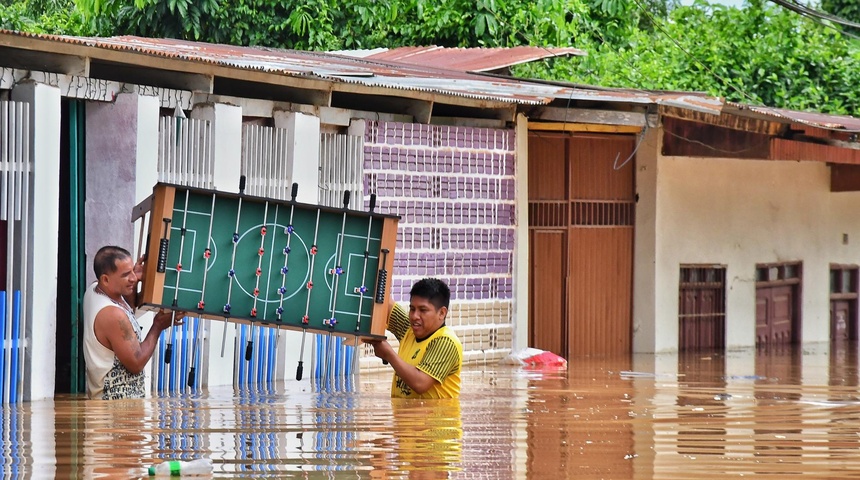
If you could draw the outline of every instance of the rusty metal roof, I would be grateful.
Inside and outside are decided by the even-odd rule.
[[[92,57],[98,57],[98,50],[112,50],[219,66],[229,68],[259,71],[296,77],[314,78],[335,82],[349,83],[390,89],[420,91],[483,100],[498,101],[515,104],[545,104],[551,102],[564,89],[558,86],[525,82],[511,78],[489,77],[478,74],[440,69],[428,66],[368,60],[321,52],[288,50],[262,47],[247,47],[180,40],[123,36],[103,38],[32,34],[0,30],[0,45],[17,46],[8,37],[28,37],[51,42],[59,42],[96,49],[86,54]],[[129,63],[140,63],[129,58]]]
[[[860,118],[789,110],[727,102],[720,98],[693,92],[666,92],[584,86],[567,83],[520,79],[440,68],[424,63],[409,64],[370,58],[359,58],[330,53],[288,50],[260,47],[245,47],[170,39],[161,39],[127,36],[104,38],[33,34],[0,30],[0,46],[52,53],[62,50],[63,54],[106,59],[113,63],[144,66],[139,59],[130,56],[126,59],[105,51],[116,51],[210,65],[222,68],[259,71],[293,77],[314,78],[333,83],[349,83],[373,88],[416,91],[478,100],[487,100],[513,104],[536,105],[576,101],[646,105],[651,104],[667,105],[702,112],[756,117],[783,123],[800,123],[819,128],[860,132]],[[27,39],[33,39],[38,43],[28,43]],[[481,50],[477,49],[445,49],[450,50]]]
[[[751,115],[767,118],[784,123],[797,123],[825,129],[852,131],[860,131],[860,119],[850,116],[801,111],[770,107],[750,105],[736,102],[726,102],[724,112],[739,115]]]
[[[436,46],[424,47],[402,47],[391,49],[382,49],[332,52],[339,54],[358,57],[371,60],[388,61],[416,65],[425,65],[441,68],[469,72],[484,72],[497,70],[515,65],[553,57],[568,56],[584,56],[588,54],[584,51],[576,48],[548,48],[532,46],[521,46],[506,48],[452,48]]]
[[[86,52],[85,56],[98,57],[98,50],[112,50],[238,69],[251,70],[283,75],[362,85],[369,87],[426,92],[482,100],[498,101],[515,104],[536,105],[548,104],[555,100],[575,100],[645,104],[655,103],[663,94],[638,90],[577,86],[560,82],[545,82],[445,69],[425,64],[408,64],[391,61],[358,58],[334,53],[288,50],[263,47],[246,47],[181,40],[123,36],[102,38],[98,37],[80,37],[23,33],[0,30],[0,45],[15,46],[14,37],[28,37],[50,42],[58,42],[92,48],[96,52]],[[128,63],[141,63],[130,58]],[[11,41],[3,36],[12,36]]]

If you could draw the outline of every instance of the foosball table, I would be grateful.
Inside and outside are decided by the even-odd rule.
[[[387,317],[391,304],[388,287],[393,263],[399,217],[375,213],[375,195],[370,196],[370,211],[349,210],[349,191],[345,191],[342,209],[296,202],[297,184],[292,185],[292,200],[278,200],[163,183],[153,187],[153,194],[134,208],[131,221],[140,221],[140,249],[146,253],[145,274],[139,307],[150,310],[167,309],[213,320],[345,336],[372,339],[384,339]]]

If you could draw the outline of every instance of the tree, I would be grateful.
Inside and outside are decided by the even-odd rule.
[[[854,0],[821,0],[821,8],[825,11],[831,14],[854,23],[860,23],[860,3]],[[860,29],[845,26],[844,28],[852,34],[860,36]]]
[[[671,0],[278,0],[134,0],[13,0],[12,5],[0,6],[0,26],[32,32],[109,35],[125,34],[186,39],[218,43],[312,50],[324,50],[433,45],[456,47],[575,46],[587,51],[589,56],[554,60],[514,67],[517,75],[597,85],[643,89],[699,91],[737,101],[796,109],[810,109],[830,113],[860,114],[860,99],[852,87],[860,83],[860,46],[835,30],[761,0],[752,0],[742,9],[698,1],[691,6],[679,6]],[[854,0],[823,0],[833,12],[851,18],[860,9]]]
[[[23,31],[32,33],[53,34],[86,35],[90,33],[84,23],[84,18],[75,8],[74,0],[17,0],[8,2],[0,1],[0,29]]]
[[[626,45],[601,44],[592,46],[587,57],[556,60],[553,64],[535,64],[516,67],[515,74],[543,78],[562,78],[586,84],[643,89],[698,91],[740,102],[837,114],[860,114],[860,97],[855,87],[860,81],[860,49],[837,32],[784,9],[755,1],[743,9],[701,3],[672,10],[668,19],[655,21],[655,31],[651,33],[638,29],[628,37]]]

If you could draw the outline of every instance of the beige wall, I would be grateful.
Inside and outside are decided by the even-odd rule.
[[[637,274],[635,290],[636,306],[634,346],[637,352],[677,350],[678,334],[678,285],[680,264],[721,264],[727,267],[726,316],[726,348],[750,346],[755,344],[755,265],[761,262],[803,261],[803,276],[801,308],[802,338],[804,342],[827,341],[829,337],[829,263],[860,263],[860,193],[829,193],[829,169],[825,163],[665,157],[644,154],[638,166],[637,187],[640,191],[637,224],[637,237],[636,264]],[[848,234],[849,245],[842,244],[843,233]],[[650,218],[653,222],[652,235],[648,236]],[[649,291],[653,292],[652,306],[648,301]]]

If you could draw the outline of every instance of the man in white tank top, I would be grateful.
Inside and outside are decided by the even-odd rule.
[[[90,399],[101,399],[142,398],[146,394],[144,368],[154,353],[160,333],[171,325],[171,312],[162,311],[155,315],[152,326],[144,338],[134,312],[137,305],[137,286],[143,275],[143,258],[134,263],[130,253],[121,247],[105,246],[98,251],[93,261],[93,267],[97,281],[88,286],[83,299],[84,315],[84,333],[83,346],[86,365],[87,392]],[[185,313],[177,313],[175,325],[180,325]]]

